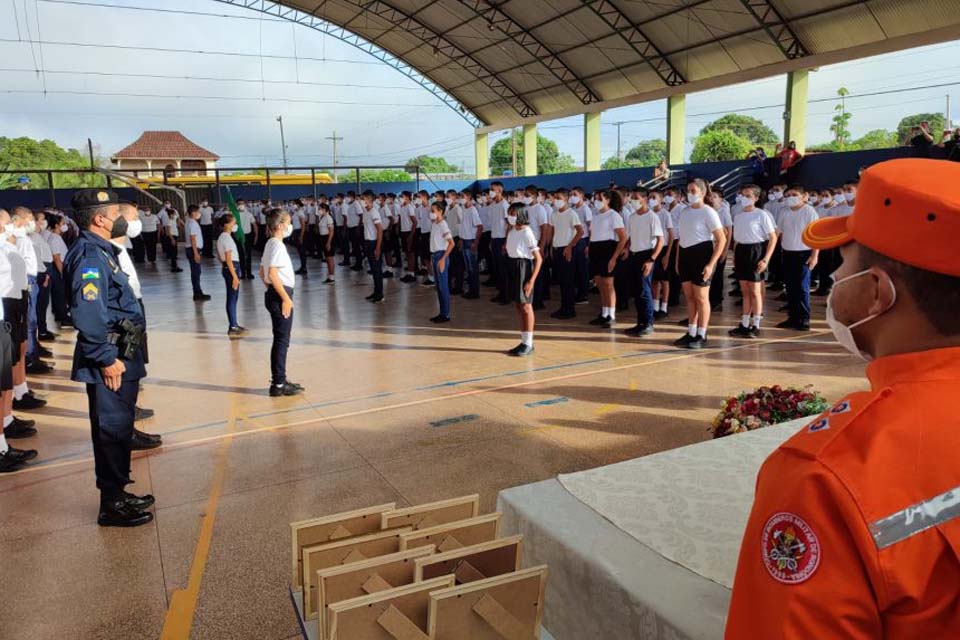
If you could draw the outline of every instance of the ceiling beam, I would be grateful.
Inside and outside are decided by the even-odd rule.
[[[495,4],[488,0],[461,0],[462,4],[472,10],[479,16],[485,20],[490,29],[498,29],[508,36],[511,40],[530,54],[534,59],[545,67],[584,104],[591,104],[601,100],[584,81],[549,47],[505,12],[502,8],[506,1]]]
[[[757,21],[763,29],[788,60],[808,56],[809,52],[794,32],[789,22],[785,20],[769,0],[741,0],[742,4]]]
[[[651,68],[657,73],[667,86],[678,86],[686,82],[684,77],[636,24],[609,0],[583,0],[584,4],[593,10],[607,25],[618,33]]]

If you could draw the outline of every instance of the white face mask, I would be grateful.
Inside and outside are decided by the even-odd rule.
[[[283,238],[288,238],[292,235],[293,231],[293,229],[292,225],[288,224],[285,228],[283,232]]]
[[[25,238],[27,235],[27,227],[16,227],[14,230],[14,236],[18,238]]]
[[[576,195],[571,195],[569,199],[570,203],[574,205],[576,205],[580,204],[581,200],[580,196]]]
[[[703,198],[703,196],[699,194],[687,193],[687,201],[691,204],[697,204],[701,202]]]
[[[44,218],[44,220],[40,220],[37,224],[38,224],[38,229],[42,231],[47,229],[47,222]]]
[[[671,195],[668,195],[664,196],[663,201],[666,204],[672,204],[674,200],[673,196]]]
[[[846,202],[850,202],[854,201],[856,196],[856,192],[844,192],[843,196]]]
[[[648,198],[647,203],[649,208],[654,209],[656,209],[659,205],[659,201],[655,198]]]
[[[491,200],[496,198],[496,192],[491,190],[491,191],[488,192],[488,196]]]
[[[769,201],[778,201],[781,197],[782,196],[781,192],[777,191],[771,191],[768,196]]]
[[[631,201],[631,205],[636,209],[640,209],[642,205],[642,201],[639,199],[632,199]]]
[[[802,203],[802,198],[799,196],[789,196],[784,199],[786,203],[790,208],[798,206]]]
[[[742,194],[736,194],[736,203],[739,205],[744,207],[749,205],[752,201],[750,198]]]
[[[808,199],[808,203],[812,206],[814,206],[818,205],[820,201],[819,197],[815,196]]]
[[[129,221],[126,234],[128,238],[132,239],[137,237],[141,234],[142,230],[142,221],[138,220]]]
[[[517,216],[508,216],[510,215],[506,216],[506,217],[508,224],[512,226],[516,224],[517,220]]]
[[[351,204],[353,202],[353,198],[351,197],[348,197],[344,199],[347,204]]]
[[[6,223],[4,226],[4,232],[9,236],[16,236],[16,231],[15,233],[16,228],[14,224],[10,223]]]
[[[832,305],[832,298],[838,285],[869,273],[869,268],[836,281],[833,289],[827,299],[826,320],[838,343],[851,353],[867,361],[872,360],[872,356],[859,348],[851,330],[880,316],[895,305],[897,297],[897,292],[892,280],[890,284],[892,289],[892,300],[890,305],[886,310],[866,317],[849,325],[844,325],[835,318]]]

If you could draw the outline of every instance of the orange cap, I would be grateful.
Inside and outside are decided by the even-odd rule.
[[[960,277],[960,163],[927,159],[898,159],[875,164],[861,174],[853,213],[848,217],[825,217],[810,224],[803,233],[804,244],[815,249],[830,249],[852,242],[856,242],[894,260],[928,271]]]

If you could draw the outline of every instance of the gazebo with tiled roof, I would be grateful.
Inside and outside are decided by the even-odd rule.
[[[163,175],[164,171],[179,175],[204,175],[215,166],[219,156],[191,141],[179,131],[145,131],[136,141],[114,154],[111,159],[115,169],[119,171],[131,171],[139,175]]]

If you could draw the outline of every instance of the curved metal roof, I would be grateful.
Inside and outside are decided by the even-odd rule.
[[[446,102],[469,113],[490,130],[651,100],[825,64],[958,38],[960,19],[955,0],[354,0],[220,0],[285,17],[308,26],[319,19],[353,33],[400,60],[453,99]]]

